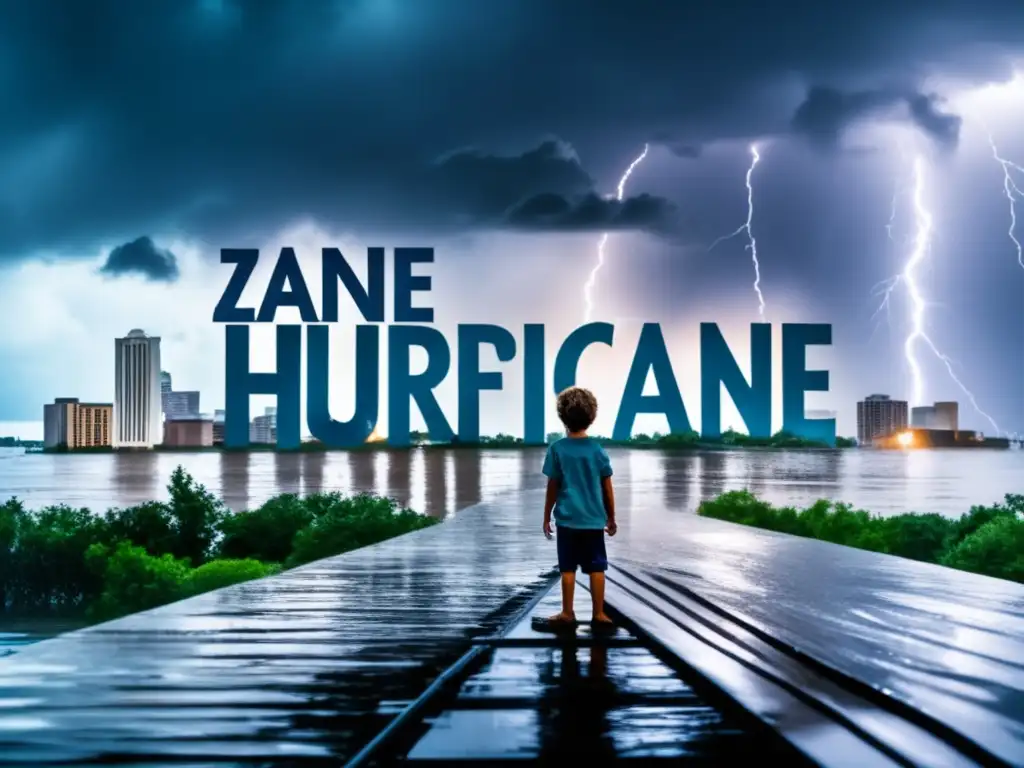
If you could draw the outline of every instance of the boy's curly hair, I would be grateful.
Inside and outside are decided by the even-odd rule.
[[[591,426],[596,419],[598,406],[596,398],[589,390],[578,387],[569,387],[557,395],[557,412],[560,419],[569,432],[580,432]]]

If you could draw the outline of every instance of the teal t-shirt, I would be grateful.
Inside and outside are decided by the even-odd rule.
[[[607,521],[601,484],[602,478],[613,476],[611,463],[607,454],[598,442],[589,437],[581,438],[565,437],[551,444],[548,448],[543,467],[543,474],[560,483],[553,516],[557,526],[578,529],[602,529],[606,527]]]

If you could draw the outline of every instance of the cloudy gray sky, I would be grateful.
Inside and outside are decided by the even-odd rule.
[[[228,275],[215,263],[221,246],[303,244],[307,260],[323,245],[427,244],[439,250],[434,277],[440,323],[548,321],[557,336],[583,320],[583,289],[601,231],[613,232],[594,293],[596,319],[641,318],[664,323],[686,397],[692,332],[699,320],[719,321],[743,338],[744,324],[759,319],[745,236],[707,247],[745,221],[750,142],[758,145],[753,221],[768,319],[833,323],[832,393],[810,404],[839,412],[840,432],[853,432],[853,401],[873,391],[913,396],[902,346],[911,324],[907,285],[897,285],[886,313],[872,288],[900,271],[914,248],[913,161],[922,158],[922,206],[932,215],[934,238],[916,274],[927,303],[924,328],[983,411],[1005,429],[1024,432],[1024,271],[1011,238],[1002,167],[991,155],[989,131],[1005,157],[1024,161],[1024,84],[1013,77],[1024,46],[1024,4],[1017,2],[764,2],[668,3],[651,0],[371,0],[7,2],[0,7],[0,311],[5,312],[1,342],[0,420],[38,420],[43,402],[57,395],[111,399],[113,337],[139,325],[164,337],[164,360],[180,385],[203,389],[207,409],[222,405],[221,332],[208,319]],[[918,344],[924,399],[959,399],[968,425],[992,430],[926,344]],[[591,385],[616,400],[629,358],[626,326],[613,372],[594,361]],[[652,149],[630,179],[622,204],[606,198],[646,142]],[[519,431],[493,408],[483,428]],[[695,422],[700,403],[686,401]]]

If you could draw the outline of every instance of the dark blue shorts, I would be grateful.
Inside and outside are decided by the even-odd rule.
[[[603,529],[574,529],[560,526],[556,528],[558,563],[559,571],[563,573],[574,573],[578,568],[585,574],[606,571],[608,563]]]

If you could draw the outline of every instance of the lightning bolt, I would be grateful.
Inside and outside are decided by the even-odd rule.
[[[1001,167],[1004,178],[1003,183],[1005,195],[1009,201],[1010,223],[1008,234],[1016,249],[1020,266],[1024,269],[1024,249],[1016,234],[1016,204],[1024,198],[1024,194],[1019,187],[1014,177],[1014,172],[1024,174],[1024,168],[1019,165],[1000,156],[999,151],[991,133],[988,132],[988,141],[994,158]]]
[[[980,408],[973,394],[957,376],[950,358],[940,351],[925,330],[925,317],[926,303],[917,281],[916,270],[929,253],[933,228],[933,218],[924,200],[925,178],[924,160],[919,155],[914,162],[913,204],[916,226],[916,233],[913,240],[913,248],[899,279],[907,288],[911,305],[911,331],[906,338],[904,346],[905,356],[911,372],[913,397],[912,404],[921,404],[924,399],[924,383],[920,365],[915,355],[915,348],[918,342],[923,342],[944,365],[951,379],[965,395],[976,412],[987,420],[999,435],[1003,432],[992,417]]]
[[[901,279],[901,274],[896,274],[876,284],[871,291],[872,295],[882,297],[878,307],[872,316],[872,320],[884,311],[886,315],[886,319],[891,330],[891,297],[894,290],[899,286]],[[887,237],[891,242],[896,243],[893,232],[896,222],[899,196],[903,192],[900,176],[896,175],[890,207],[890,216],[886,227]],[[905,158],[905,153],[901,150],[901,158]],[[880,327],[876,325],[875,331]]]
[[[589,323],[593,313],[593,300],[592,296],[598,274],[605,262],[605,250],[609,237],[609,232],[604,232],[599,239],[597,253],[597,260],[584,287],[585,312],[584,317],[584,322]],[[616,200],[621,203],[624,199],[625,185],[635,169],[648,156],[649,144],[645,143],[642,153],[631,162],[619,180],[616,192]]]
[[[756,239],[753,234],[752,225],[754,212],[752,179],[754,171],[761,158],[756,144],[752,144],[749,149],[751,156],[751,163],[747,171],[745,179],[747,191],[747,218],[744,224],[731,233],[716,239],[708,249],[709,252],[721,242],[728,240],[745,232],[748,239],[746,250],[750,250],[755,276],[753,287],[758,299],[760,316],[764,319],[765,311],[765,302],[760,286],[761,278]]]

